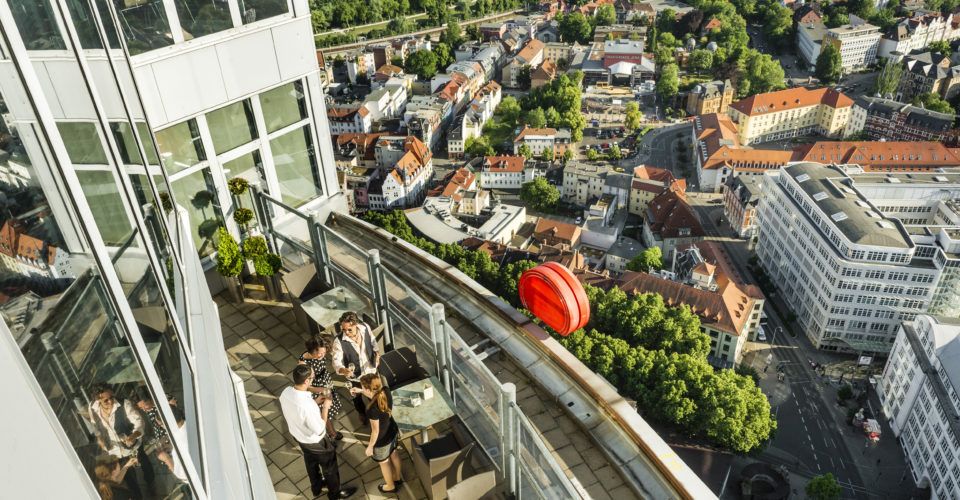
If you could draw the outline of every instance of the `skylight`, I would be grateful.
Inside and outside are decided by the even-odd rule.
[[[804,173],[805,174],[798,175],[796,179],[798,183],[801,183],[810,179],[810,177],[808,174]]]
[[[877,221],[877,225],[883,228],[888,229],[893,229],[894,227],[891,223],[885,220],[880,220],[882,221]]]
[[[821,191],[822,192],[814,193],[813,198],[817,201],[819,201],[824,199],[828,197],[828,196],[825,192]]]
[[[860,200],[857,200],[856,203],[859,206],[865,208],[869,208],[869,204],[866,203]]]
[[[838,222],[847,219],[848,217],[846,213],[841,211],[833,214],[832,213],[831,218],[836,222]]]
[[[865,214],[872,218],[879,218],[880,216],[876,212],[870,211],[866,211]]]

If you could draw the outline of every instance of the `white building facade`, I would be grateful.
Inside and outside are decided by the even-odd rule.
[[[960,355],[960,319],[919,315],[914,320],[901,325],[877,389],[884,413],[906,456],[909,469],[917,486],[921,488],[929,487],[932,500],[960,499],[960,364],[956,363]]]

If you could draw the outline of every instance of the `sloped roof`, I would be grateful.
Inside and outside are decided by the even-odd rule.
[[[960,166],[960,159],[954,150],[949,149],[940,143],[929,141],[916,142],[902,141],[870,141],[858,142],[821,141],[797,147],[793,150],[792,161],[814,161],[822,163],[855,163],[862,166],[866,171],[929,170],[936,168]]]
[[[557,130],[553,128],[541,128],[535,129],[525,125],[523,130],[516,137],[513,142],[517,143],[522,141],[525,137],[529,135],[552,136],[556,136]]]
[[[668,184],[674,181],[675,177],[670,170],[653,167],[646,165],[641,165],[634,168],[633,175],[637,178],[654,180]]]
[[[723,114],[712,113],[698,116],[694,121],[694,130],[698,142],[704,147],[698,147],[696,152],[706,159],[711,156],[719,149],[725,146],[729,147],[740,148],[740,144],[737,135],[737,130],[736,126],[729,116]]]
[[[544,42],[535,39],[531,39],[526,44],[517,54],[516,58],[528,63],[535,58],[538,53],[542,52],[545,46]]]
[[[522,172],[525,159],[524,155],[505,155],[501,156],[484,156],[483,171],[494,172]]]
[[[794,153],[790,151],[753,149],[743,149],[726,146],[722,146],[709,156],[702,166],[703,170],[718,169],[725,166],[738,171],[765,171],[779,168],[784,166],[793,159]]]
[[[585,267],[585,260],[582,254],[577,250],[572,250],[547,244],[542,244],[538,256],[538,262],[556,262],[571,270],[580,269]]]
[[[690,232],[682,237],[701,237],[706,235],[693,209],[687,202],[683,194],[671,189],[662,193],[650,201],[647,206],[647,222],[650,226],[652,231],[659,233],[663,238],[671,238],[680,237],[680,228],[689,228]]]
[[[548,234],[552,237],[564,242],[571,244],[578,239],[582,229],[578,226],[548,219],[540,217],[537,221],[534,231],[534,236],[540,235],[542,236]]]
[[[801,108],[819,104],[824,104],[836,108],[853,106],[854,101],[845,95],[831,88],[824,88],[811,90],[801,87],[791,89],[755,95],[731,104],[731,107],[748,116],[755,116],[787,110]]]

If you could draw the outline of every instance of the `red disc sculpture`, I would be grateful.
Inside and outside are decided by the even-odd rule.
[[[548,262],[527,271],[521,275],[518,286],[520,296],[523,306],[553,329],[564,336],[584,326],[588,321],[590,312],[588,299],[582,286],[569,269],[555,262]]]

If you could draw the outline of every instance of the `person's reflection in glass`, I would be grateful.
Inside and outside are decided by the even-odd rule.
[[[97,481],[97,487],[101,500],[132,500],[134,497],[128,487],[123,484],[127,471],[138,463],[138,458],[131,458],[121,467],[118,457],[110,455],[106,455],[99,464],[94,467],[94,475]]]
[[[116,399],[113,390],[108,384],[98,383],[91,390],[94,399],[88,408],[98,443],[103,451],[121,461],[125,467],[128,461],[136,459],[143,447],[144,422],[136,407],[128,401]],[[135,474],[125,475],[125,483],[136,496],[141,496]],[[142,470],[146,483],[151,484],[153,480],[153,470],[149,460],[142,460]]]
[[[170,441],[169,434],[160,417],[160,412],[146,388],[140,388],[137,392],[136,403],[139,410],[143,412],[147,434],[145,449],[149,451],[155,451],[158,460],[167,466],[176,477],[182,481],[188,480],[185,471]],[[184,433],[185,416],[175,404],[175,400],[170,398],[171,408],[177,421],[177,433]]]

